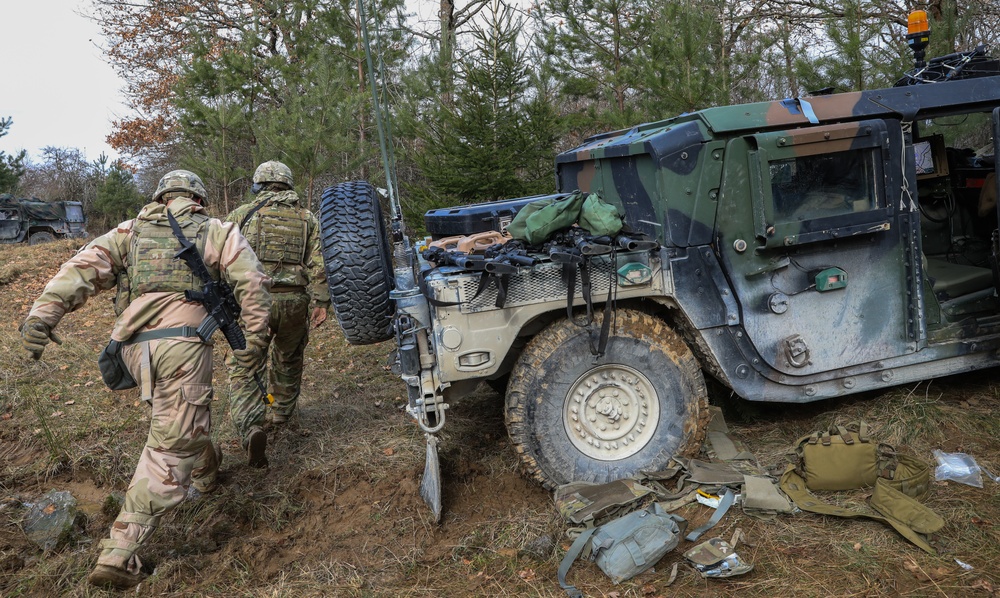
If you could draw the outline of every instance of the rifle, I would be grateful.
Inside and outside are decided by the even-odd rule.
[[[484,256],[469,254],[461,251],[444,249],[440,247],[430,247],[421,253],[425,260],[433,262],[440,266],[447,265],[456,266],[468,270],[481,271],[486,269],[486,261]]]
[[[508,274],[517,272],[520,267],[533,267],[539,260],[532,256],[528,255],[527,251],[514,245],[515,242],[507,242],[509,243],[493,245],[485,251],[486,263],[486,271],[495,274]]]
[[[614,236],[594,236],[577,227],[572,227],[553,236],[552,240],[548,245],[547,250],[552,261],[563,263],[579,263],[584,257],[609,254],[615,247],[627,251],[649,251],[655,249],[659,246],[657,241],[648,239],[641,233],[631,236],[621,233]]]
[[[238,321],[241,308],[227,282],[213,279],[201,255],[194,244],[185,237],[177,221],[167,209],[167,217],[174,234],[181,247],[173,257],[183,260],[203,284],[201,291],[185,290],[185,296],[188,300],[202,303],[209,315],[198,327],[196,333],[206,343],[217,329],[221,329],[229,345],[235,350],[246,350],[246,339]],[[253,378],[262,393],[262,400],[269,406],[275,402],[273,395],[269,394],[260,377],[259,372],[253,372]]]

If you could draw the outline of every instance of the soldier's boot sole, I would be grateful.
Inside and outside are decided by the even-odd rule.
[[[265,432],[261,428],[256,428],[249,433],[247,445],[248,463],[251,467],[263,468],[268,466],[266,453],[267,437]]]
[[[146,576],[142,574],[132,574],[125,570],[114,567],[98,564],[88,577],[88,582],[95,587],[118,589],[123,590],[131,588],[139,584]]]

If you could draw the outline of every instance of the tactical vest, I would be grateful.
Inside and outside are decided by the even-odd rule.
[[[164,221],[136,221],[128,254],[126,275],[119,277],[119,287],[115,310],[119,315],[130,303],[143,294],[153,292],[181,292],[201,289],[202,283],[184,262],[174,257],[180,246],[168,222]],[[204,231],[210,217],[199,213],[192,213],[178,220],[186,238],[194,242],[200,253],[204,255],[205,236]]]
[[[295,274],[300,274],[295,267],[304,267],[306,262],[307,241],[309,230],[309,222],[306,211],[302,208],[275,201],[253,213],[245,225],[241,225],[242,231],[270,276],[278,275],[288,267],[296,270]]]

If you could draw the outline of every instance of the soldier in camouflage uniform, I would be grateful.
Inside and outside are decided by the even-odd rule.
[[[135,217],[91,242],[65,264],[46,287],[21,327],[23,345],[37,360],[50,340],[58,340],[52,331],[66,313],[74,311],[99,291],[118,288],[116,307],[117,319],[111,338],[123,343],[122,359],[152,410],[150,430],[123,504],[89,580],[94,585],[127,588],[137,584],[143,577],[138,551],[158,525],[161,517],[185,498],[189,485],[204,493],[213,489],[222,451],[211,442],[212,346],[193,332],[208,315],[201,303],[185,300],[184,291],[201,289],[201,282],[183,261],[172,258],[179,246],[166,217],[169,208],[187,238],[193,240],[212,274],[229,282],[242,309],[242,323],[246,331],[247,349],[236,353],[236,358],[251,369],[259,367],[265,357],[271,282],[247,242],[236,227],[205,215],[202,203],[207,194],[201,179],[191,171],[175,170],[162,177],[151,202]]]
[[[257,167],[253,179],[255,196],[228,215],[227,221],[236,223],[257,254],[273,284],[271,289],[273,301],[270,314],[270,348],[269,389],[275,399],[270,417],[273,424],[284,424],[293,414],[300,391],[304,351],[307,344],[310,322],[316,327],[325,320],[330,301],[319,252],[319,222],[312,213],[300,205],[298,196],[294,190],[291,170],[282,162],[268,161]],[[263,425],[266,416],[259,389],[245,368],[230,358],[230,410],[237,430],[245,438]]]

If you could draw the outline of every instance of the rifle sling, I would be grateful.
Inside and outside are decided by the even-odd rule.
[[[610,332],[610,326],[614,310],[613,303],[614,301],[613,292],[617,287],[617,256],[615,250],[612,248],[612,266],[610,270],[608,293],[605,303],[601,328],[599,338],[596,347],[591,336],[591,351],[593,355],[600,357],[605,354]]]
[[[571,263],[563,263],[563,278],[567,288],[567,318],[577,326],[589,328],[593,321],[593,310],[592,287],[589,265],[590,257],[584,257],[584,261],[579,264],[582,294],[586,305],[586,320],[581,323],[574,317],[573,310],[576,282],[576,267]],[[592,355],[599,357],[605,354],[610,332],[610,325],[612,318],[613,307],[612,303],[613,299],[612,295],[615,284],[615,268],[612,266],[607,297],[605,303],[600,331],[596,339],[591,333],[589,340],[590,348]]]
[[[502,308],[505,303],[508,291],[510,279],[510,273],[497,275],[486,271],[481,272],[476,292],[468,301],[443,301],[435,298],[427,286],[426,277],[431,270],[426,270],[420,273],[418,285],[420,291],[430,304],[436,307],[451,307],[473,302],[494,283],[498,291],[495,303],[496,308]]]
[[[240,223],[239,227],[241,231],[242,231],[253,215],[268,204],[270,203],[270,199],[266,199],[259,202],[251,209]]]

